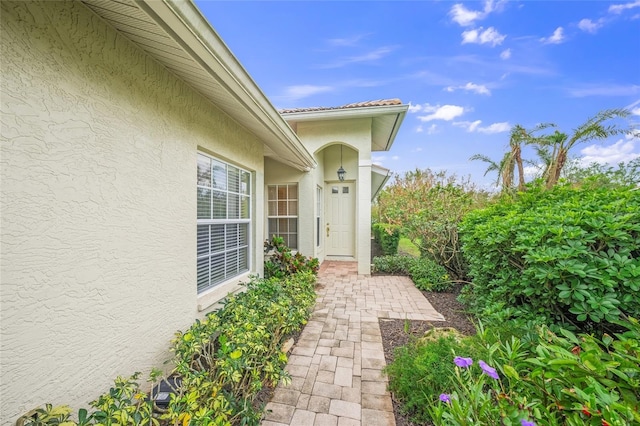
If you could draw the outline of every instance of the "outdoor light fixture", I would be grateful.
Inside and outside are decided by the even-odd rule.
[[[343,145],[340,145],[341,150],[340,148],[341,158],[340,167],[337,171],[337,173],[339,181],[344,181],[344,180],[346,173],[346,172],[342,166],[342,162],[343,158],[342,153],[342,149]]]

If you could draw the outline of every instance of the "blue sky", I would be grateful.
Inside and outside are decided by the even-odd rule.
[[[627,108],[635,112],[625,125],[640,125],[640,1],[484,1],[480,2],[414,1],[230,2],[195,0],[198,7],[277,108],[332,106],[377,99],[398,98],[411,106],[391,151],[375,154],[373,161],[396,172],[425,168],[467,175],[482,185],[489,185],[496,176],[483,177],[486,164],[468,161],[472,154],[481,153],[498,160],[506,150],[510,126],[517,124],[530,128],[541,122],[554,122],[567,133],[599,111],[610,108]],[[616,163],[640,156],[640,139],[618,137],[602,142],[578,145],[572,155],[589,161]],[[532,153],[525,152],[525,157],[536,159]]]

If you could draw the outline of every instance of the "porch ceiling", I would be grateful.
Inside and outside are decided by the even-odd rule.
[[[316,166],[315,160],[304,147],[295,133],[283,119],[196,7],[190,1],[172,2],[164,0],[80,0],[90,9],[179,78],[184,81],[264,142],[266,153],[299,170],[308,170]]]

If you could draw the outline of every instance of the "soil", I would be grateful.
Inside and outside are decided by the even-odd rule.
[[[454,328],[465,335],[475,334],[475,327],[465,312],[461,303],[456,300],[461,287],[457,286],[451,292],[441,293],[422,291],[423,295],[427,298],[434,308],[445,317],[446,321],[426,321],[381,319],[379,321],[386,360],[387,364],[393,361],[395,349],[408,343],[413,339],[420,337],[429,330],[435,327],[439,328],[446,327]],[[392,399],[396,426],[420,426],[411,421],[409,416],[400,412],[401,403],[392,395]]]

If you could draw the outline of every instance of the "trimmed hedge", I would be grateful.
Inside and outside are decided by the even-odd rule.
[[[503,321],[511,317],[534,318],[573,325],[585,330],[604,327],[626,316],[640,317],[640,191],[635,188],[584,188],[556,187],[548,191],[532,190],[522,194],[518,201],[503,201],[486,209],[470,213],[462,223],[461,230],[464,254],[469,264],[473,285],[468,287],[466,301],[478,315]]]
[[[384,274],[406,275],[410,277],[418,289],[429,291],[443,292],[450,290],[453,284],[450,280],[445,268],[431,260],[427,258],[415,258],[410,256],[396,255],[388,256],[375,257],[373,260],[374,268],[374,272]]]
[[[397,255],[400,238],[400,230],[398,226],[384,223],[373,223],[372,229],[375,240],[380,244],[384,255]]]

